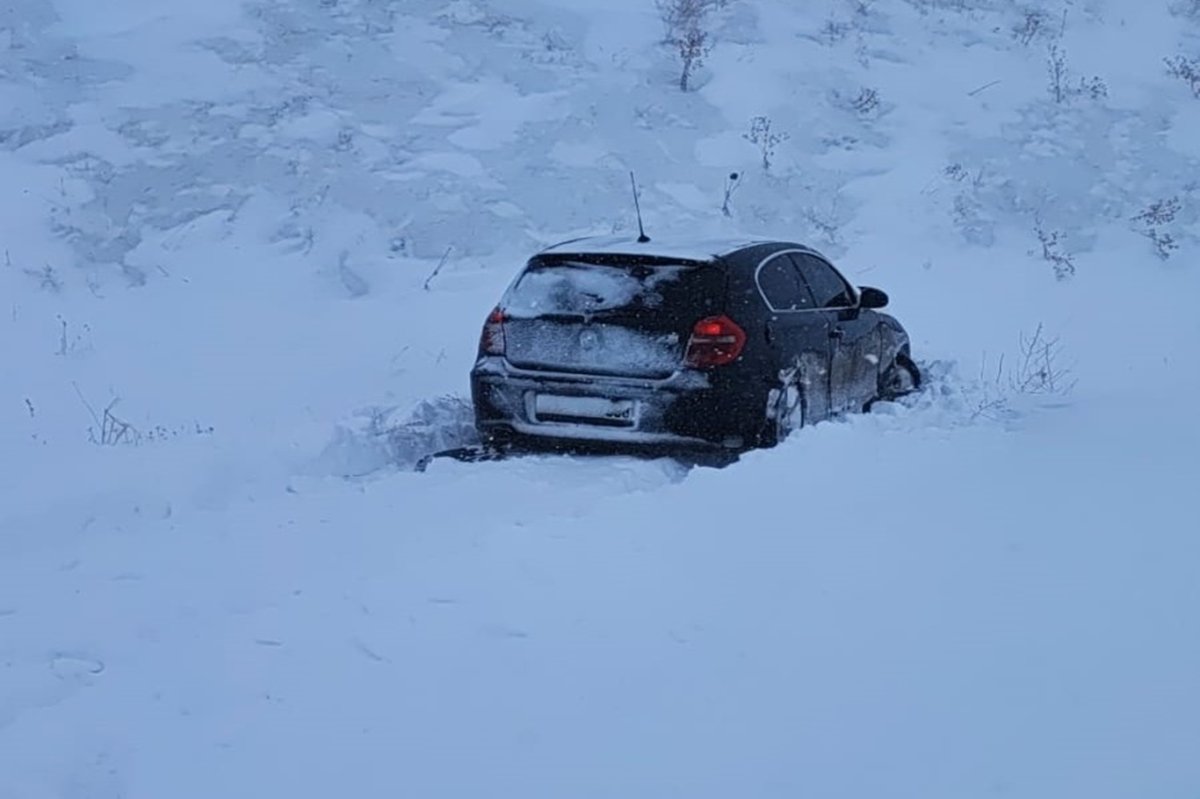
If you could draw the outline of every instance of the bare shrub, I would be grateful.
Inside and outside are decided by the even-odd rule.
[[[216,431],[214,427],[195,422],[191,424],[172,427],[157,425],[146,431],[142,431],[131,423],[115,414],[114,410],[121,400],[115,396],[99,414],[85,396],[77,384],[73,382],[72,387],[94,423],[87,428],[88,441],[98,446],[135,446],[146,443],[159,442],[188,435],[204,436],[211,435]],[[31,403],[29,409],[32,417],[33,409]]]
[[[121,400],[115,396],[99,415],[85,397],[77,384],[72,383],[77,395],[93,421],[93,425],[88,427],[87,433],[90,442],[99,446],[116,446],[124,444],[135,445],[141,442],[141,433],[131,424],[116,416],[112,411]]]
[[[984,165],[970,171],[960,163],[952,163],[943,169],[942,178],[959,186],[952,200],[951,214],[955,227],[967,242],[981,246],[991,246],[994,242],[995,219],[988,209],[991,203],[987,195],[989,183],[995,180]]]
[[[1078,85],[1075,90],[1076,96],[1085,96],[1093,100],[1103,99],[1108,97],[1108,87],[1104,80],[1096,75],[1089,79],[1080,78]]]
[[[1047,57],[1047,67],[1049,79],[1049,91],[1056,103],[1062,104],[1067,99],[1067,73],[1065,52],[1055,42],[1048,46]]]
[[[1039,219],[1035,223],[1035,232],[1041,246],[1041,258],[1052,265],[1056,280],[1065,280],[1074,275],[1076,270],[1072,254],[1064,251],[1062,243],[1063,235],[1058,231],[1047,231]]]
[[[1094,100],[1102,99],[1108,97],[1108,87],[1101,77],[1081,78],[1076,82],[1072,80],[1065,50],[1059,44],[1065,32],[1067,16],[1065,10],[1060,27],[1047,49],[1047,69],[1049,81],[1048,90],[1056,104],[1063,104],[1077,97],[1088,97]]]
[[[741,175],[737,172],[732,172],[726,180],[724,188],[724,195],[721,209],[724,217],[732,217],[730,204],[733,195],[736,190],[741,184]]]
[[[852,109],[861,115],[866,116],[878,110],[880,105],[880,100],[877,89],[863,87],[855,98],[850,103]]]
[[[1003,381],[1005,361],[1003,354],[999,357],[994,375],[990,373],[987,354],[983,354],[978,381],[978,394],[974,399],[972,412],[970,418],[973,421],[980,418],[996,421],[1011,413],[1008,394]]]
[[[874,0],[848,0],[845,4],[849,13],[848,19],[832,14],[826,19],[813,38],[817,41],[828,46],[836,45],[846,40],[853,34],[856,60],[864,67],[868,67],[870,63],[870,54],[865,37],[870,33],[870,20],[875,11],[873,4]]]
[[[752,117],[750,129],[747,133],[743,134],[744,139],[758,147],[760,151],[763,170],[769,173],[774,158],[777,146],[790,138],[790,134],[785,131],[774,131],[772,119],[764,115]]]
[[[686,30],[676,42],[681,63],[681,71],[679,84],[681,92],[687,92],[693,71],[702,65],[704,59],[710,51],[707,32],[698,27],[693,27]]]
[[[819,33],[819,38],[827,44],[832,45],[837,43],[845,39],[851,30],[851,24],[831,17],[826,20]]]
[[[1063,349],[1060,338],[1046,334],[1043,324],[1039,323],[1031,335],[1020,333],[1019,338],[1019,354],[1016,365],[1011,371],[1009,377],[1011,388],[1019,394],[1062,395],[1069,393],[1076,383],[1070,368],[1063,363]]]
[[[728,5],[729,0],[655,0],[655,4],[665,28],[665,42],[670,42],[674,34],[695,22],[703,21],[711,11],[722,9]]]
[[[1190,58],[1180,55],[1172,59],[1164,59],[1169,74],[1187,83],[1194,96],[1200,100],[1200,59]]]
[[[823,238],[830,246],[840,246],[841,240],[840,233],[841,223],[838,217],[838,200],[835,196],[827,208],[821,208],[810,206],[803,209],[801,215]]]
[[[1064,397],[1072,392],[1077,382],[1071,366],[1065,359],[1064,347],[1059,337],[1047,334],[1043,323],[1039,323],[1032,334],[1018,333],[1018,353],[1011,361],[1002,354],[997,361],[995,369],[990,369],[986,353],[981,363],[978,387],[979,392],[975,400],[971,418],[1001,419],[1012,414],[1011,403],[1019,396]]]
[[[960,163],[955,162],[944,168],[943,175],[947,178],[955,182],[963,183],[969,180],[973,187],[978,188],[982,185],[984,173],[982,167],[973,175]]]
[[[40,288],[53,293],[61,293],[63,286],[62,281],[52,266],[46,264],[40,269],[23,269],[25,275],[38,281]]]
[[[1108,87],[1102,78],[1095,76],[1088,78],[1079,78],[1078,82],[1072,83],[1069,69],[1066,62],[1066,53],[1057,43],[1053,43],[1048,47],[1047,66],[1049,81],[1048,91],[1057,104],[1062,104],[1077,97],[1087,97],[1094,100],[1102,99],[1108,97]]]
[[[681,71],[679,83],[681,91],[688,92],[694,71],[701,66],[711,47],[710,35],[707,29],[707,18],[710,10],[724,6],[725,0],[656,0],[656,6],[666,31],[665,42],[676,48],[681,64]]]
[[[1164,227],[1174,222],[1182,206],[1178,197],[1157,200],[1130,220],[1142,226],[1142,234],[1151,241],[1159,258],[1164,260],[1168,259],[1173,251],[1179,249],[1179,245],[1169,232],[1164,231]]]
[[[1045,12],[1039,9],[1027,9],[1023,11],[1021,21],[1012,28],[1012,36],[1024,46],[1028,46],[1033,40],[1047,28],[1049,17]]]
[[[86,322],[78,332],[71,333],[67,320],[60,316],[56,316],[60,326],[58,347],[55,353],[57,356],[64,357],[78,353],[85,352],[91,349],[90,341],[91,329]]]

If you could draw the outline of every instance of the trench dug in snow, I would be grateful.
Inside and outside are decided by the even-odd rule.
[[[473,422],[473,409],[469,398],[451,395],[422,399],[414,408],[371,407],[360,410],[338,425],[331,439],[318,458],[319,470],[324,473],[349,478],[365,476],[383,470],[415,471],[428,456],[447,450],[480,444]],[[919,363],[924,382],[920,390],[893,402],[877,402],[870,413],[885,427],[909,429],[916,427],[949,427],[999,420],[1015,413],[1003,396],[992,397],[983,384],[961,379],[952,361],[924,361]],[[855,423],[855,415],[833,423]],[[791,436],[802,439],[804,431],[796,431]]]

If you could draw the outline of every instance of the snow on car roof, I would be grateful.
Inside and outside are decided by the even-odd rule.
[[[644,243],[638,242],[636,238],[612,236],[595,236],[568,240],[547,248],[541,253],[572,254],[576,253],[656,256],[695,261],[708,261],[716,257],[750,246],[769,243],[773,240],[752,238],[698,239],[653,239]]]

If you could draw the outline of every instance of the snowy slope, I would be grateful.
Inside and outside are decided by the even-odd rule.
[[[2,0],[0,25],[0,797],[459,796],[1185,797],[1200,792],[1200,551],[1190,500],[1200,476],[1197,395],[1200,101],[1163,59],[1200,56],[1200,15],[1193,5],[1094,0],[1021,6],[987,0],[727,0],[706,20],[714,45],[687,94],[650,0],[296,0],[180,2]],[[824,249],[858,282],[885,287],[930,373],[930,389],[902,404],[810,429],[721,471],[651,460],[547,457],[410,470],[422,453],[470,437],[466,381],[482,320],[529,251],[575,235],[630,232],[629,169],[637,169],[650,234],[788,236]],[[1053,386],[1021,352],[1038,329],[1058,345]],[[746,138],[758,116],[780,137],[767,154]],[[1065,71],[1056,100],[1048,73],[1057,51]],[[730,172],[742,176],[721,213]]]

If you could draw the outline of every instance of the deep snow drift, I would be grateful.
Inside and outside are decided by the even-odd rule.
[[[650,0],[211,0],[205,3],[7,0],[0,16],[0,799],[393,796],[1185,797],[1200,792],[1200,558],[1191,499],[1200,476],[1197,395],[1200,103],[1179,64],[1200,55],[1200,14],[1192,3],[1067,2],[726,0],[704,20],[713,47],[682,94],[676,60]],[[637,169],[650,235],[777,235],[824,249],[857,282],[887,289],[931,378],[925,392],[867,415],[821,424],[721,471],[656,459],[542,457],[411,471],[423,453],[472,439],[466,382],[482,320],[529,252],[572,235],[631,233],[628,170]]]

